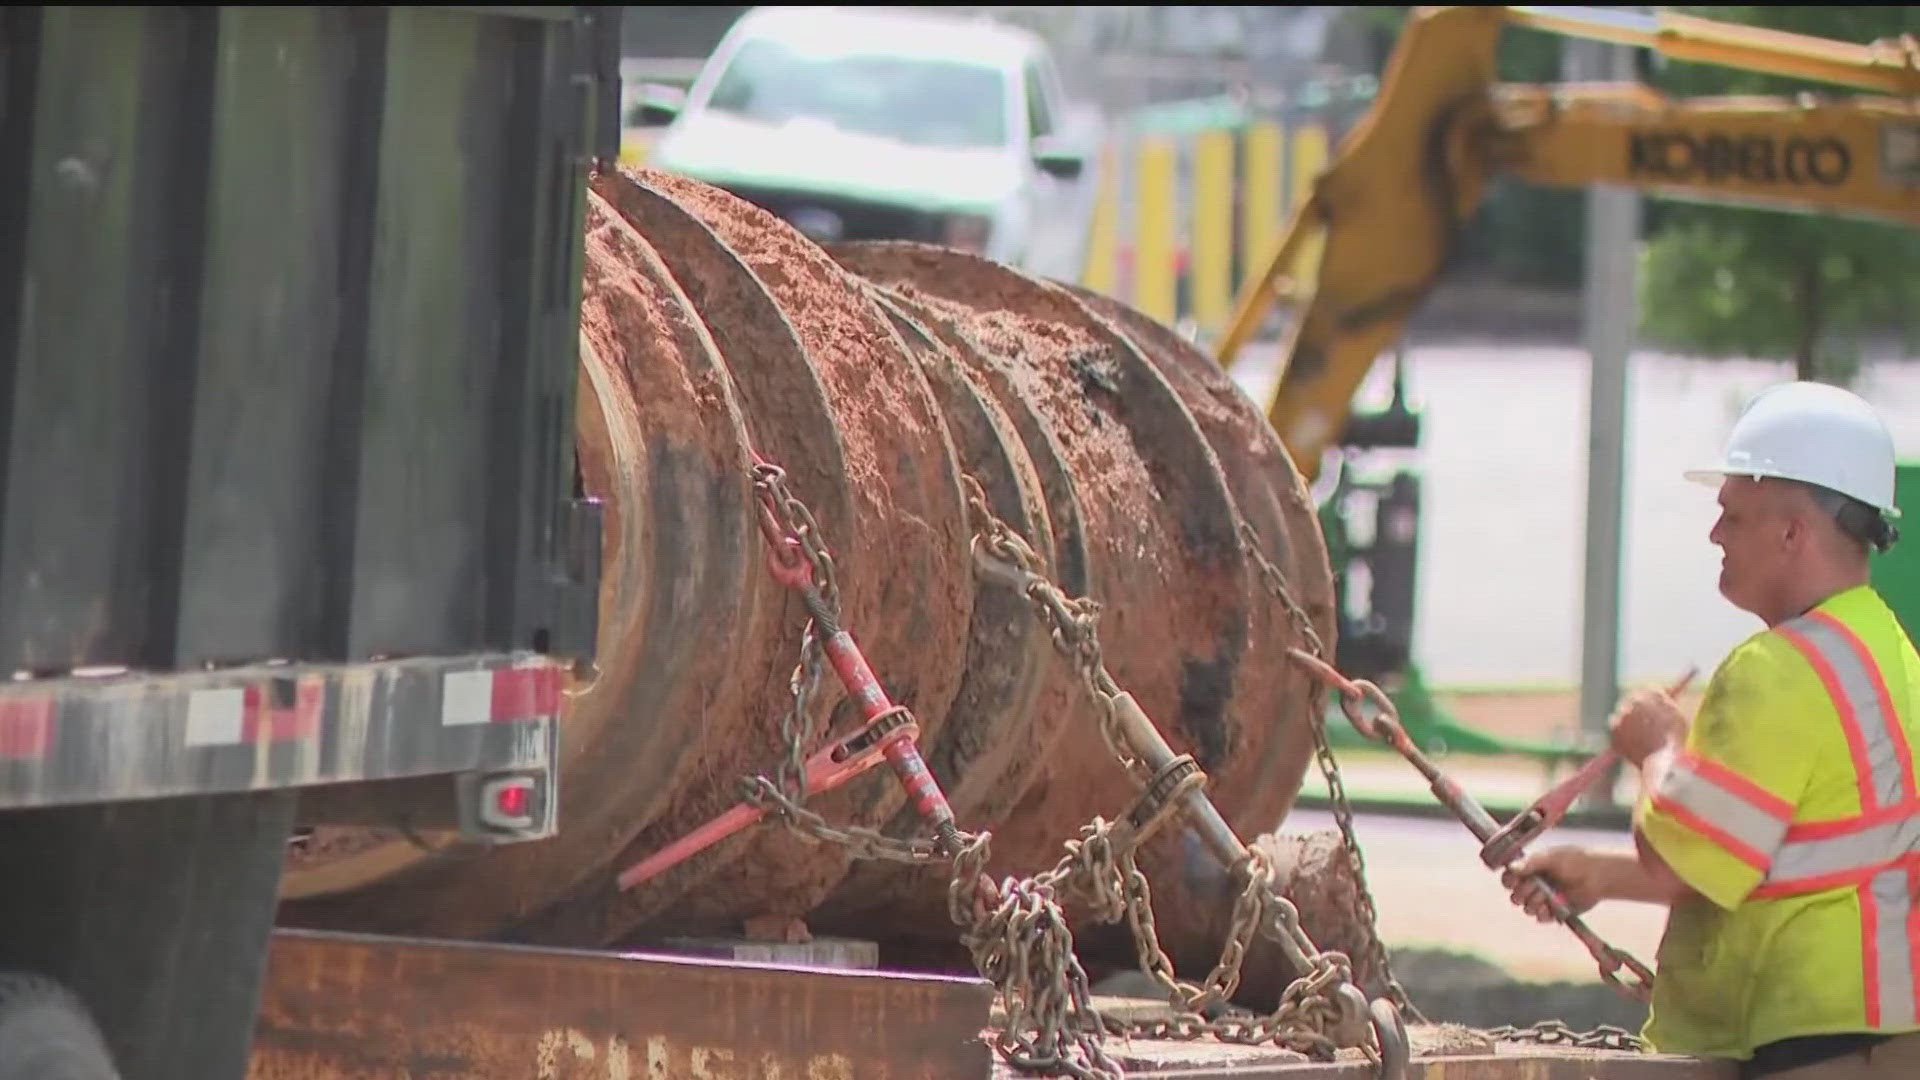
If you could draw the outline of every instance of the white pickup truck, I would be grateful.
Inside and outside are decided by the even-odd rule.
[[[1046,43],[1026,30],[979,20],[895,10],[763,6],[745,13],[729,30],[684,95],[652,93],[643,120],[670,124],[652,147],[650,164],[722,187],[779,215],[816,240],[912,239],[968,249],[1045,276],[1078,278],[1091,204],[1091,125],[1073,120]]]

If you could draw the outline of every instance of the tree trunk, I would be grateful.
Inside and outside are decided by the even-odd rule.
[[[1815,258],[1805,258],[1800,266],[1799,281],[1794,297],[1800,331],[1795,354],[1796,378],[1803,381],[1816,381],[1821,376],[1816,359],[1821,326],[1819,265]]]

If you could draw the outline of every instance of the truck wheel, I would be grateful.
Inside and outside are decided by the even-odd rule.
[[[0,974],[0,1080],[120,1080],[104,1039],[82,1003],[59,984],[41,976],[14,972]]]

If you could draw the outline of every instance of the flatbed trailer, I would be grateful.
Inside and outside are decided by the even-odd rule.
[[[8,1080],[229,1080],[243,1074],[287,847],[302,826],[343,821],[452,832],[478,846],[543,839],[556,831],[558,719],[568,677],[594,656],[600,532],[597,504],[574,496],[573,418],[583,183],[590,157],[613,158],[617,14],[597,8],[244,8],[17,6],[0,14],[0,883],[0,1076]]]
[[[274,934],[250,1080],[398,1080],[430,1076],[438,1080],[660,1080],[671,1077],[754,1080],[1008,1080],[1036,1075],[1011,1067],[992,1047],[997,1018],[991,984],[979,978],[827,969],[637,952],[582,951],[284,930]],[[1506,1041],[1457,1025],[1408,1025],[1413,1057],[1400,1080],[1732,1080],[1725,1066],[1671,1055]],[[1204,1039],[1107,1041],[1107,1052],[1132,1080],[1376,1080],[1380,1068],[1353,1050],[1322,1062],[1273,1046],[1250,1046]],[[1101,997],[1095,1001],[1108,1014],[1149,1014],[1158,1003]]]

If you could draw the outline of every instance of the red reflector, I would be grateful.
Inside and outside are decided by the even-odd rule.
[[[531,782],[522,781],[504,785],[498,788],[495,795],[496,808],[501,815],[509,817],[521,817],[527,813],[530,797]]]

